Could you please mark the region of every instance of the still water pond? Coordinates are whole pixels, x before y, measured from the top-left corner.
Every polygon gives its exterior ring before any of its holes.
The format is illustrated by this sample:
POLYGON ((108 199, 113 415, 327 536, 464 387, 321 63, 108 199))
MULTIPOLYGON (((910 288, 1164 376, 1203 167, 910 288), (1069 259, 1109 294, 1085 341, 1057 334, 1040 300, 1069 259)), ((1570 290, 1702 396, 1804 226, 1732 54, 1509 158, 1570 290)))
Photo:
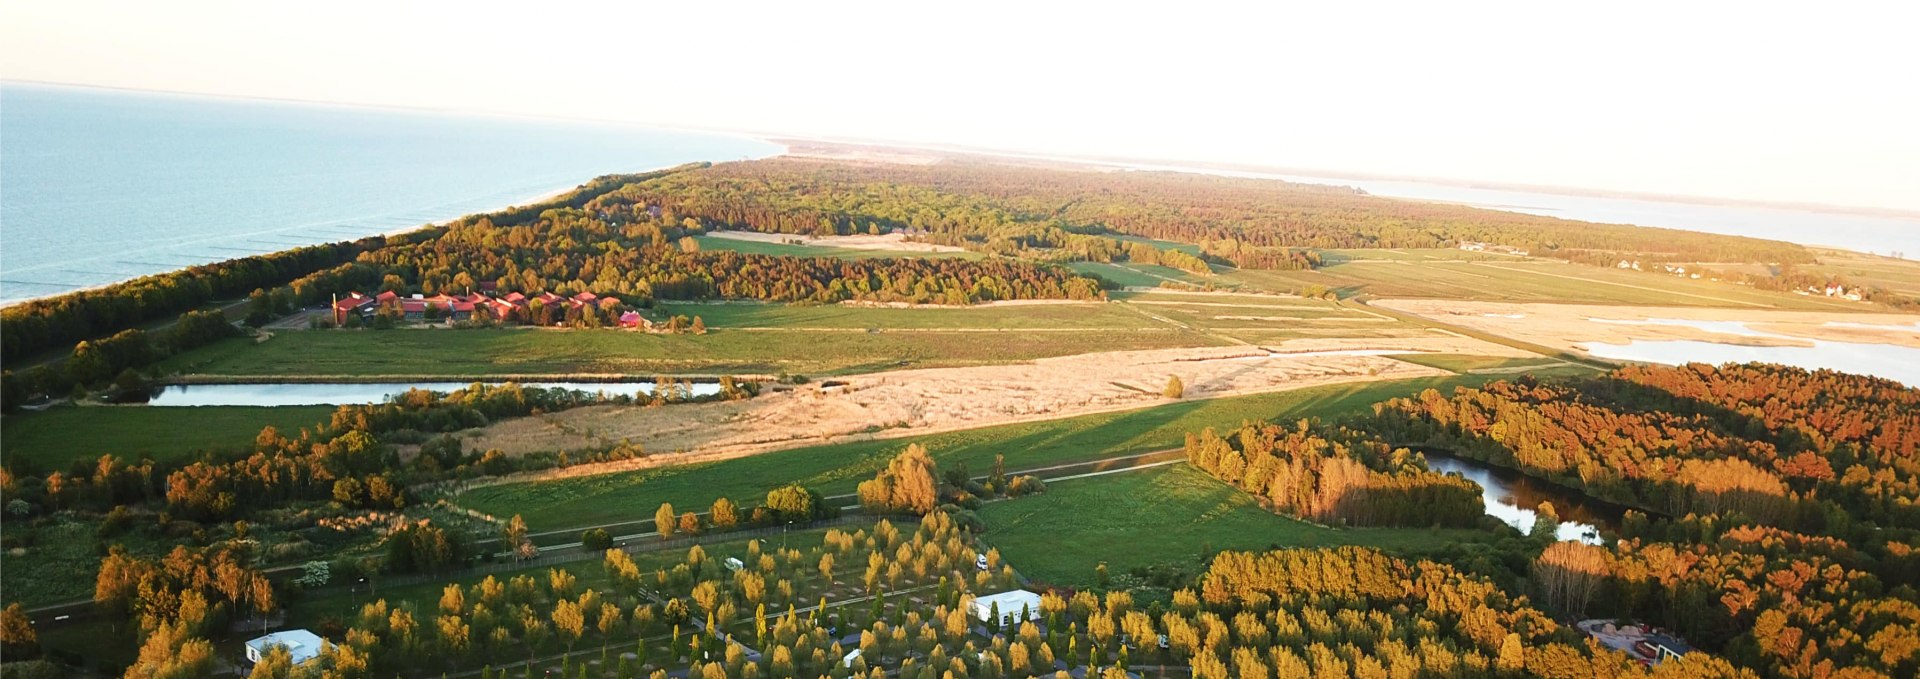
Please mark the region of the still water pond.
MULTIPOLYGON (((173 385, 162 387, 147 403, 152 406, 272 406, 369 404, 383 402, 410 389, 424 389, 443 393, 470 387, 470 382, 421 382, 417 383, 309 383, 173 385)), ((651 396, 654 390, 654 382, 594 382, 534 382, 520 383, 525 388, 561 388, 612 395, 651 396)), ((719 385, 714 383, 695 383, 690 385, 692 396, 719 394, 719 385)))
POLYGON ((1582 493, 1531 478, 1512 470, 1491 466, 1477 461, 1457 457, 1432 449, 1424 449, 1428 467, 1436 472, 1457 474, 1482 486, 1485 512, 1524 532, 1530 530, 1536 519, 1536 511, 1542 502, 1550 502, 1562 521, 1556 532, 1557 539, 1564 541, 1576 540, 1599 545, 1601 529, 1617 531, 1624 509, 1590 497, 1582 493))

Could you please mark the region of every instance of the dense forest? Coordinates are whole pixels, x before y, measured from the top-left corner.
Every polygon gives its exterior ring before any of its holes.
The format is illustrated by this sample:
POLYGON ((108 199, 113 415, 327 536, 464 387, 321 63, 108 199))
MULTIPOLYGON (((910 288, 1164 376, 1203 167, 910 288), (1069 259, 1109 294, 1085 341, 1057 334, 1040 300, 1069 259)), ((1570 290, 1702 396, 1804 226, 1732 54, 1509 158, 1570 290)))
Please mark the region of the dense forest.
POLYGON ((1788 243, 1674 230, 1586 223, 1443 204, 1379 199, 1348 188, 1161 172, 1104 172, 953 162, 924 165, 860 164, 781 158, 716 165, 702 170, 672 174, 612 191, 598 201, 601 206, 646 206, 706 224, 777 233, 844 234, 906 229, 922 240, 1000 254, 1055 253, 1060 257, 1106 261, 1126 255, 1117 241, 1099 245, 1078 236, 1132 236, 1195 244, 1210 258, 1244 268, 1303 268, 1317 261, 1308 248, 1441 248, 1465 241, 1501 243, 1529 250, 1534 254, 1612 266, 1622 256, 1643 260, 1792 263, 1813 261, 1806 249, 1788 243))
POLYGON ((1222 437, 1211 429, 1187 435, 1184 450, 1191 465, 1251 494, 1274 511, 1318 522, 1368 526, 1473 526, 1482 516, 1479 486, 1461 478, 1427 471, 1420 456, 1350 430, 1324 431, 1320 425, 1302 421, 1292 428, 1268 423, 1248 423, 1222 437))
POLYGON ((1451 397, 1432 391, 1379 404, 1367 428, 1396 442, 1444 447, 1465 456, 1516 469, 1586 491, 1607 500, 1671 514, 1737 512, 1789 529, 1839 532, 1859 520, 1890 527, 1920 528, 1920 392, 1879 378, 1762 364, 1747 365, 1626 368, 1599 378, 1549 383, 1526 379, 1493 383, 1479 389, 1458 389, 1451 397))

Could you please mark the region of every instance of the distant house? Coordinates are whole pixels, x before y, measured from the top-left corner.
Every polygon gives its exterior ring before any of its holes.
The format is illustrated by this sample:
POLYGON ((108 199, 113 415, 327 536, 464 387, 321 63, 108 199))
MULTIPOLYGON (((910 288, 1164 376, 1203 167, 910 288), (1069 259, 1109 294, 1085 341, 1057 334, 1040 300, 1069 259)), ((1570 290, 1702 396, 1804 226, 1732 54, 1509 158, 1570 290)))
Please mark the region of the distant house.
POLYGON ((286 648, 294 664, 298 665, 318 657, 325 642, 321 637, 305 629, 295 629, 276 632, 245 642, 245 657, 249 662, 259 663, 273 646, 278 646, 286 648))
POLYGON ((1000 616, 1002 626, 1009 626, 1021 622, 1041 619, 1040 594, 1025 590, 1011 590, 1011 591, 977 597, 973 600, 970 610, 974 617, 982 622, 991 622, 996 606, 1000 616))
POLYGON ((364 295, 358 292, 354 292, 343 298, 336 297, 332 305, 333 311, 333 321, 336 326, 345 325, 351 316, 364 316, 371 313, 376 305, 376 298, 364 295))
POLYGON ((620 327, 631 329, 651 329, 653 323, 637 312, 633 311, 628 311, 621 314, 618 320, 620 327))

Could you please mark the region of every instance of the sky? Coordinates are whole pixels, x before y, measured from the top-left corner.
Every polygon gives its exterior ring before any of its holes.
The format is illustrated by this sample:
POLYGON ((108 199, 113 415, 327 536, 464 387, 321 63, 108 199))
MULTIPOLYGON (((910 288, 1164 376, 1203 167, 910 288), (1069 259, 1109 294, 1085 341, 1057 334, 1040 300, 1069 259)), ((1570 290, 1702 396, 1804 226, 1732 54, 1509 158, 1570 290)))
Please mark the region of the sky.
POLYGON ((1125 3, 695 2, 333 2, 8 0, 0 3, 0 78, 188 92, 662 124, 783 135, 957 145, 1059 155, 1148 158, 1745 199, 1920 210, 1920 42, 1911 38, 1915 11, 1900 3, 1498 2, 1125 3))

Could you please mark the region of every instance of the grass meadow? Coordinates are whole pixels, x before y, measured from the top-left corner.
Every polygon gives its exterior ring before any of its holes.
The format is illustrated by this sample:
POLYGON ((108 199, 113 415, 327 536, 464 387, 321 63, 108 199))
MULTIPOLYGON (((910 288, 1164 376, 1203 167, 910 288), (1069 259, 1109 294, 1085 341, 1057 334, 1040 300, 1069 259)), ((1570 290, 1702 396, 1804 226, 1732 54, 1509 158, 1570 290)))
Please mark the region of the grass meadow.
POLYGON ((1096 567, 1104 561, 1113 577, 1141 568, 1171 566, 1190 574, 1202 570, 1207 557, 1220 550, 1261 550, 1278 547, 1370 546, 1391 551, 1430 551, 1454 543, 1494 539, 1492 532, 1463 529, 1372 528, 1327 528, 1265 511, 1247 494, 1182 463, 1144 470, 1054 482, 1044 494, 986 504, 978 511, 988 528, 982 539, 1028 577, 1056 586, 1093 587, 1096 567))

